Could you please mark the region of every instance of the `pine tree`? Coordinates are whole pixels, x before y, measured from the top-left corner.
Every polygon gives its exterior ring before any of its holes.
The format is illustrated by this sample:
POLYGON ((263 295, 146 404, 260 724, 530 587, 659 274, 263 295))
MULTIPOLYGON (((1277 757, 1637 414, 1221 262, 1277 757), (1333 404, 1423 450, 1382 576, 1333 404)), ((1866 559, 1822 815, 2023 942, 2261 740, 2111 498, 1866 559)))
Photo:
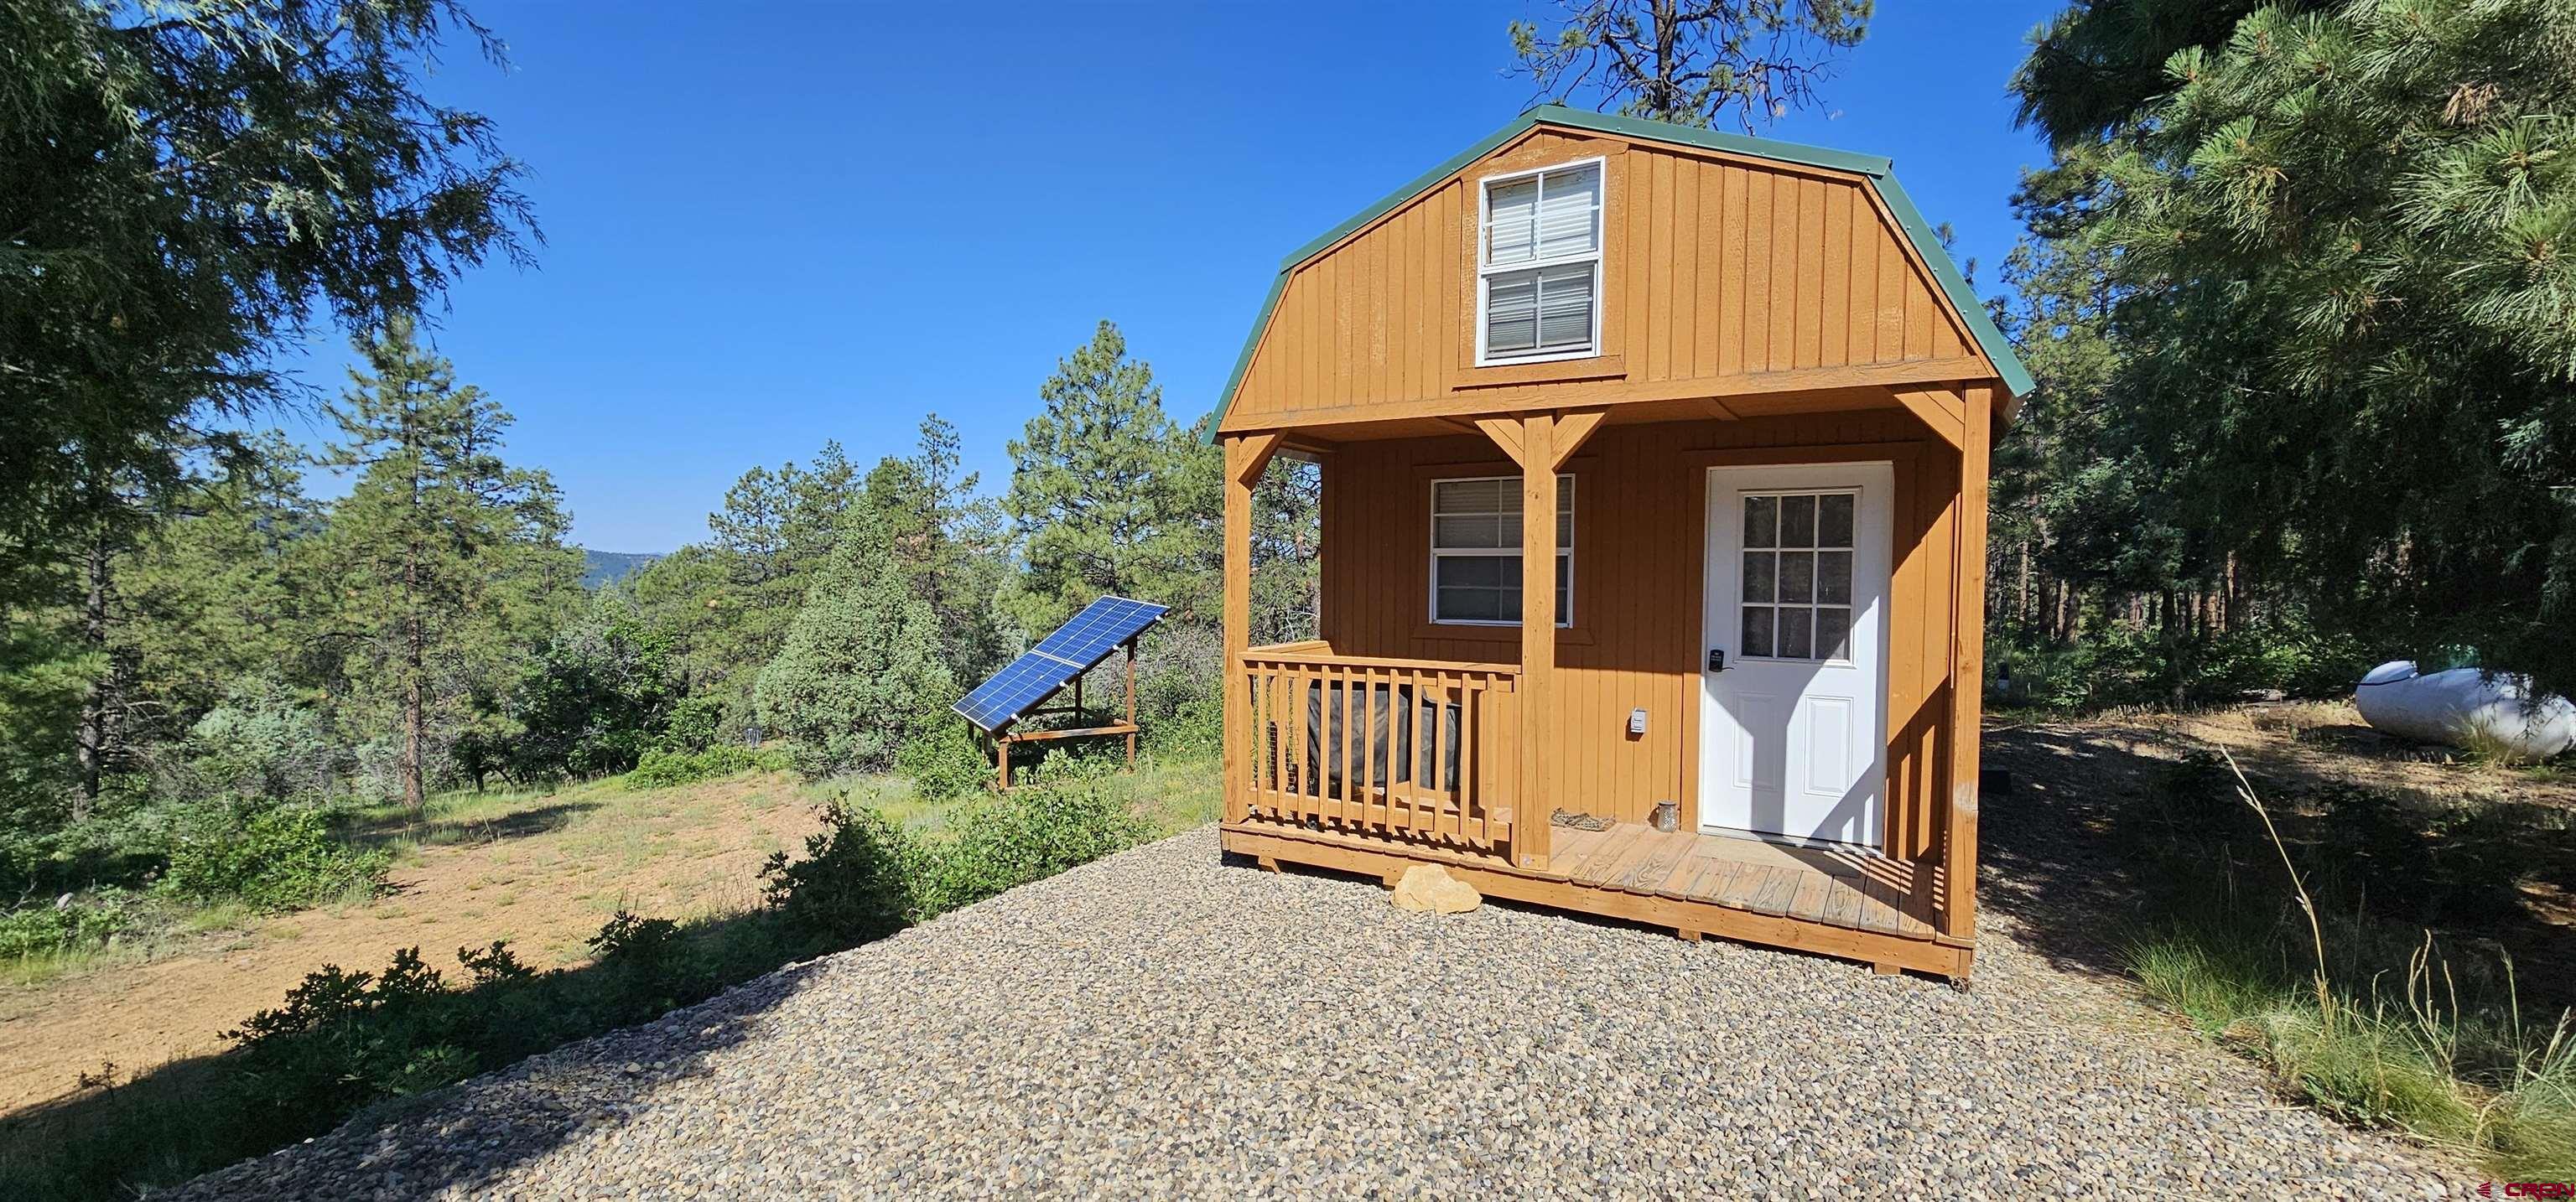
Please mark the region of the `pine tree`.
POLYGON ((1002 602, 1025 631, 1048 631, 1101 594, 1118 594, 1169 604, 1181 624, 1216 620, 1221 454, 1167 418, 1149 364, 1128 357, 1125 340, 1115 325, 1103 320, 1092 340, 1065 359, 1040 391, 1046 411, 1027 422, 1023 438, 1008 444, 1015 468, 1004 506, 1022 539, 1024 571, 1002 602))
POLYGON ((1737 123, 1749 134, 1793 109, 1818 104, 1817 82, 1829 75, 1836 56, 1864 39, 1875 0, 1705 0, 1685 6, 1669 0, 1559 0, 1564 14, 1553 31, 1544 35, 1536 22, 1513 20, 1508 31, 1520 74, 1531 77, 1546 100, 1584 99, 1625 114, 1694 126, 1709 127, 1731 106, 1737 123))
POLYGON ((758 713, 765 727, 796 742, 800 766, 811 775, 889 767, 906 738, 923 723, 944 718, 944 707, 955 695, 955 682, 939 659, 939 626, 930 605, 915 594, 891 547, 891 534, 876 515, 863 508, 850 515, 836 549, 818 575, 775 658, 759 672, 756 687, 758 713))
MULTIPOLYGON (((775 470, 754 466, 727 493, 723 509, 708 516, 712 540, 704 552, 726 578, 725 586, 700 593, 700 604, 719 625, 723 655, 709 683, 730 681, 735 701, 748 705, 750 674, 729 672, 729 665, 762 665, 775 656, 810 586, 832 553, 845 518, 859 494, 857 474, 838 441, 827 441, 808 467, 789 461, 775 470)), ((661 575, 671 579, 689 565, 674 564, 661 575)))
POLYGON ((930 606, 941 630, 941 659, 959 681, 979 679, 1000 662, 1003 640, 994 601, 1010 571, 996 505, 975 495, 978 475, 959 472, 960 446, 955 427, 933 412, 921 423, 919 448, 912 457, 887 457, 868 476, 863 491, 864 502, 888 533, 894 559, 918 597, 930 606))
POLYGON ((343 434, 324 462, 360 472, 349 495, 331 511, 325 560, 340 593, 340 631, 354 642, 347 669, 355 699, 387 714, 398 748, 394 763, 403 803, 416 813, 423 807, 437 745, 465 730, 476 716, 466 704, 471 684, 501 679, 502 663, 524 650, 577 597, 581 556, 561 543, 566 524, 553 484, 543 472, 507 467, 498 452, 509 416, 477 387, 456 385, 452 365, 417 346, 411 321, 399 317, 358 346, 369 363, 330 409, 343 434))
POLYGON ((255 406, 293 395, 268 358, 301 343, 309 322, 327 318, 355 330, 435 301, 457 272, 496 254, 523 261, 534 234, 518 184, 522 168, 500 151, 488 118, 433 103, 423 84, 442 46, 462 42, 498 62, 502 44, 451 0, 263 0, 257 3, 98 4, 84 0, 19 0, 0 9, 0 223, 8 266, 0 277, 0 617, 47 602, 16 587, 46 585, 14 570, 22 561, 76 563, 96 541, 94 486, 105 480, 161 492, 177 488, 197 439, 255 406))
POLYGON ((132 663, 139 722, 134 737, 154 742, 174 742, 244 678, 271 675, 295 684, 314 682, 328 670, 314 658, 314 639, 331 614, 312 577, 312 559, 323 511, 302 489, 302 452, 274 430, 243 441, 215 459, 216 471, 194 481, 172 501, 167 519, 116 566, 122 614, 109 643, 132 663))
POLYGON ((2058 148, 2057 182, 2038 181, 2023 209, 2041 243, 2025 283, 2024 346, 2069 352, 2035 355, 2037 425, 2059 444, 1997 475, 2083 522, 2050 531, 2062 571, 2131 591, 2141 616, 2168 644, 2237 620, 2243 600, 2374 658, 2460 654, 2564 688, 2576 678, 2576 468, 2576 262, 2562 250, 2576 240, 2576 9, 2546 0, 2460 5, 2416 0, 2200 5, 2184 0, 2086 0, 2046 30, 2017 81, 2024 109, 2058 148))
POLYGON ((1266 469, 1253 497, 1251 636, 1256 645, 1316 638, 1320 580, 1320 518, 1322 479, 1319 465, 1280 457, 1266 469))

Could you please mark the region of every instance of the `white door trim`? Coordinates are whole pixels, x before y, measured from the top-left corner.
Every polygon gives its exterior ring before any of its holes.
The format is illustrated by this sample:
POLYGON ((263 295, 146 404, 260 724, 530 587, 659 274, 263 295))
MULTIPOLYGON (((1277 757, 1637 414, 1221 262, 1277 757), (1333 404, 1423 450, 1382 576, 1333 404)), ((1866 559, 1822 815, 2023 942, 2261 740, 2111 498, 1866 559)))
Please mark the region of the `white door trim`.
MULTIPOLYGON (((1887 687, 1892 595, 1894 464, 1883 460, 1711 467, 1706 478, 1699 728, 1696 734, 1701 830, 1777 841, 1879 849, 1885 833, 1887 687), (1849 658, 1742 654, 1743 496, 1749 494, 1853 495, 1849 658), (1705 656, 1712 649, 1726 652, 1727 671, 1709 673, 1705 656)), ((1786 626, 1789 613, 1773 610, 1771 617, 1786 626)))

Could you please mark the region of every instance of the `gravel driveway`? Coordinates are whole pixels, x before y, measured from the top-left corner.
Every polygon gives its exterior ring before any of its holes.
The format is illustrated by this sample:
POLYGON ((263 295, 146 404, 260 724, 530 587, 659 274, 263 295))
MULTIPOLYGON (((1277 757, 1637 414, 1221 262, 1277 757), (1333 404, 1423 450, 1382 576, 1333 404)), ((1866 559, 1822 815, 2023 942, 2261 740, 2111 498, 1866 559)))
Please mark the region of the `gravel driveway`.
POLYGON ((1393 911, 1376 882, 1223 866, 1211 830, 1154 843, 973 907, 877 944, 789 969, 654 1024, 573 1046, 182 1188, 181 1197, 988 1195, 1003 1189, 1110 1195, 1837 1195, 1859 1190, 1964 1194, 2436 1196, 2474 1187, 2475 1179, 2384 1138, 2356 1134, 2267 1096, 2249 1068, 2187 1038, 2102 985, 2048 966, 1998 926, 1982 943, 1974 993, 1832 961, 1498 906, 1447 918, 1393 911))

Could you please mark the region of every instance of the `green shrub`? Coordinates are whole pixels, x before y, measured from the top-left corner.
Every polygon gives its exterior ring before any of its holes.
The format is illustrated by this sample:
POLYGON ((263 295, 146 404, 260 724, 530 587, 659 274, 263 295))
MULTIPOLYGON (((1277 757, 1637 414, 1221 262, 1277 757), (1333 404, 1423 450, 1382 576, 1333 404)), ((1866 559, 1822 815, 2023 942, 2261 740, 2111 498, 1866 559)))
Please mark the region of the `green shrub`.
POLYGON ((426 964, 416 947, 398 950, 382 975, 327 965, 291 989, 280 1009, 260 1011, 225 1036, 240 1042, 253 1088, 239 1100, 255 1123, 289 1130, 312 1121, 306 1116, 340 1114, 379 1098, 404 1095, 445 1084, 470 1071, 471 1056, 453 1042, 465 1018, 439 971, 426 964))
POLYGON ((417 947, 398 950, 382 973, 350 972, 329 964, 292 989, 279 1009, 260 1011, 227 1036, 241 1045, 222 1087, 227 1111, 240 1119, 234 1135, 246 1144, 231 1159, 325 1130, 362 1106, 443 1086, 589 1035, 651 1019, 814 950, 737 919, 694 932, 672 921, 619 911, 589 942, 598 962, 588 967, 537 972, 518 960, 504 941, 457 951, 469 978, 460 988, 424 962, 417 947))
POLYGON ((2370 663, 2359 641, 2351 635, 2315 633, 2293 622, 2266 623, 2218 634, 2167 642, 2156 629, 2123 621, 2092 624, 2074 641, 2052 644, 2028 630, 1997 626, 1989 643, 1987 680, 2000 689, 2010 668, 2005 702, 2061 711, 2088 712, 2117 706, 2230 701, 2255 691, 2276 690, 2295 697, 2342 694, 2370 663))
POLYGON ((98 886, 140 887, 165 872, 173 839, 173 815, 168 807, 117 797, 82 822, 41 830, 16 829, 0 831, 0 897, 13 899, 81 892, 98 886))
POLYGON ((682 688, 664 637, 646 626, 623 600, 611 593, 597 598, 592 612, 557 632, 526 666, 511 690, 508 711, 520 729, 507 743, 507 759, 520 779, 547 780, 594 777, 632 769, 647 746, 656 746, 682 688))
POLYGON ((322 812, 306 805, 259 808, 244 818, 236 805, 225 803, 199 809, 183 829, 171 855, 166 887, 180 896, 199 903, 230 899, 273 911, 292 910, 361 890, 370 895, 380 890, 391 859, 387 852, 352 848, 332 838, 322 812))
POLYGON ((675 786, 756 769, 771 771, 782 770, 790 765, 789 753, 776 749, 753 749, 734 744, 719 744, 695 752, 647 751, 624 779, 630 788, 658 788, 675 786))
POLYGON ((133 898, 121 890, 109 889, 87 897, 72 897, 30 905, 0 915, 0 960, 16 960, 99 946, 137 925, 133 898))
POLYGON ((31 1199, 133 1197, 330 1130, 365 1106, 445 1085, 602 1032, 639 1023, 825 949, 767 912, 676 925, 628 914, 612 920, 592 942, 598 963, 560 970, 531 971, 502 943, 457 951, 465 979, 431 970, 416 948, 398 952, 380 974, 326 967, 299 983, 280 1007, 252 1017, 231 1035, 242 1045, 230 1054, 190 1062, 185 1071, 153 1071, 122 1080, 111 1069, 90 1080, 104 1086, 63 1108, 14 1116, 0 1145, 0 1197, 31 1199))
POLYGON ((849 807, 845 797, 823 808, 824 830, 808 837, 803 860, 775 853, 763 872, 768 902, 799 926, 845 944, 865 941, 1110 854, 1143 840, 1150 830, 1120 795, 1103 782, 1079 778, 970 801, 950 813, 945 837, 918 837, 873 809, 849 807))
POLYGON ((793 924, 846 946, 890 935, 922 916, 916 882, 922 870, 925 847, 900 827, 873 809, 848 807, 845 798, 822 807, 823 830, 807 837, 804 859, 791 861, 784 852, 774 853, 762 871, 766 900, 793 924))
POLYGON ((906 743, 895 759, 898 770, 913 781, 917 795, 927 800, 945 802, 981 791, 995 778, 996 764, 966 722, 954 719, 932 723, 906 743))
POLYGON ((304 697, 276 677, 254 674, 229 685, 223 702, 191 726, 185 745, 199 787, 275 801, 319 799, 330 790, 340 758, 322 716, 304 697))
POLYGON ((718 743, 726 709, 724 698, 711 694, 697 694, 682 699, 672 708, 668 721, 655 749, 668 752, 693 752, 706 750, 718 743))
POLYGON ((1178 759, 1215 759, 1222 753, 1223 702, 1220 696, 1202 695, 1183 702, 1148 732, 1148 740, 1156 753, 1178 759))
POLYGON ((949 817, 950 836, 925 857, 928 872, 920 886, 921 904, 929 914, 945 912, 1075 867, 1142 841, 1148 831, 1122 796, 1096 782, 1079 781, 1045 787, 1034 787, 970 802, 949 817))

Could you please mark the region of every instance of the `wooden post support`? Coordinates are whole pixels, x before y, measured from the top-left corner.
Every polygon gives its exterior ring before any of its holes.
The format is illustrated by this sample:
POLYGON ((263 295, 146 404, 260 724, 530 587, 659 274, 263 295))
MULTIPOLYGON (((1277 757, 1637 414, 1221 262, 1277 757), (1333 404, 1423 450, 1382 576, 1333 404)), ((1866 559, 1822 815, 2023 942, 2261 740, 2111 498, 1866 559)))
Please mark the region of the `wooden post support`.
POLYGON ((1962 429, 1959 518, 1955 534, 1956 555, 1951 682, 1952 748, 1946 819, 1943 835, 1944 934, 1959 941, 1974 937, 1982 702, 1982 669, 1992 402, 1993 388, 1981 385, 1965 390, 1962 429))
POLYGON ((1001 731, 996 731, 992 736, 997 758, 998 787, 1000 791, 1007 792, 1011 787, 1011 777, 1009 759, 1010 740, 1001 731))
MULTIPOLYGON (((1124 643, 1125 701, 1124 705, 1125 723, 1132 728, 1136 727, 1136 673, 1137 639, 1132 637, 1124 643)), ((1136 731, 1132 729, 1125 736, 1126 764, 1131 773, 1135 767, 1138 737, 1136 731)))
POLYGON ((1223 615, 1224 657, 1221 680, 1224 691, 1224 819, 1240 823, 1248 814, 1248 784, 1254 733, 1249 729, 1250 705, 1242 675, 1249 632, 1252 508, 1252 494, 1261 474, 1285 435, 1279 432, 1233 436, 1225 440, 1225 475, 1223 557, 1223 615))
POLYGON ((1561 801, 1553 788, 1551 746, 1558 718, 1554 678, 1557 612, 1555 587, 1558 567, 1556 419, 1551 413, 1530 414, 1522 423, 1522 595, 1519 709, 1522 719, 1519 784, 1511 835, 1515 857, 1523 868, 1545 868, 1552 850, 1551 811, 1561 801))

